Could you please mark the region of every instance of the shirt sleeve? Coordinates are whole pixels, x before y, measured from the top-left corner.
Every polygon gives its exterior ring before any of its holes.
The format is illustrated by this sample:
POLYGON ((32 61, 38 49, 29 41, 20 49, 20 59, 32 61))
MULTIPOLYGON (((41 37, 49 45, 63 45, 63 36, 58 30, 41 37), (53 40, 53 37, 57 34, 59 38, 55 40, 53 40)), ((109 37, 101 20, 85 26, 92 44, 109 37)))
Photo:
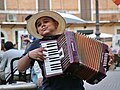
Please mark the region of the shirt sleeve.
POLYGON ((8 58, 7 57, 6 53, 4 53, 2 59, 1 63, 0 64, 0 72, 6 71, 5 70, 5 66, 6 68, 8 58))
MULTIPOLYGON (((24 54, 23 53, 22 57, 26 55, 28 52, 40 47, 41 46, 40 43, 40 39, 36 39, 38 40, 33 41, 30 45, 26 50, 24 54)), ((31 60, 31 66, 33 66, 33 65, 35 61, 36 60, 31 60)))
POLYGON ((40 47, 41 46, 40 43, 40 39, 33 41, 30 45, 26 50, 24 54, 22 55, 25 55, 30 51, 40 47))

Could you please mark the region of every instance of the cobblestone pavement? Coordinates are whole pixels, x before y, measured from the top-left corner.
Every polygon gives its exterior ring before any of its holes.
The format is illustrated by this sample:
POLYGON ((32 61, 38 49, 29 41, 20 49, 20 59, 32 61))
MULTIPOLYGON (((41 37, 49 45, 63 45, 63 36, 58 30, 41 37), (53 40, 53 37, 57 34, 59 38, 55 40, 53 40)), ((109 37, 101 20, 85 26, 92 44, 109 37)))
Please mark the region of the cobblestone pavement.
POLYGON ((85 88, 85 90, 120 90, 120 67, 118 67, 113 71, 111 70, 107 72, 107 77, 105 77, 102 81, 97 84, 93 85, 91 85, 85 82, 84 86, 85 88))

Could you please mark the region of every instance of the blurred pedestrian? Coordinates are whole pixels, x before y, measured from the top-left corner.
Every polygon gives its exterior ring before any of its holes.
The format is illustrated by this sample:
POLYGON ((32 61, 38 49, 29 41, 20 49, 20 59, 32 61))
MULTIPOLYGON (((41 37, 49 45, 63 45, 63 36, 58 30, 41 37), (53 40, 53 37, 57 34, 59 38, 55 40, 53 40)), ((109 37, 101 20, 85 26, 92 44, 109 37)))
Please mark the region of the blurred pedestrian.
POLYGON ((120 50, 119 48, 117 53, 120 54, 120 50))
POLYGON ((107 71, 110 70, 114 70, 115 67, 114 64, 115 66, 114 61, 114 54, 112 53, 112 49, 111 48, 107 49, 109 50, 109 59, 108 64, 107 71))
POLYGON ((0 54, 0 64, 3 56, 4 50, 4 45, 5 44, 1 43, 1 47, 0 54))
POLYGON ((14 43, 14 48, 17 49, 18 49, 18 43, 16 43, 15 45, 14 43))
POLYGON ((32 82, 36 84, 38 87, 39 88, 41 88, 42 84, 43 77, 42 76, 42 72, 37 61, 35 61, 31 71, 31 76, 32 82))
MULTIPOLYGON (((2 60, 0 64, 0 81, 2 81, 6 82, 6 80, 8 80, 11 75, 10 63, 12 59, 17 57, 21 57, 21 56, 23 53, 23 51, 15 49, 13 43, 11 41, 7 41, 4 45, 5 51, 3 55, 2 60)), ((14 65, 14 69, 15 68, 17 64, 17 63, 18 62, 14 63, 13 67, 14 65)))

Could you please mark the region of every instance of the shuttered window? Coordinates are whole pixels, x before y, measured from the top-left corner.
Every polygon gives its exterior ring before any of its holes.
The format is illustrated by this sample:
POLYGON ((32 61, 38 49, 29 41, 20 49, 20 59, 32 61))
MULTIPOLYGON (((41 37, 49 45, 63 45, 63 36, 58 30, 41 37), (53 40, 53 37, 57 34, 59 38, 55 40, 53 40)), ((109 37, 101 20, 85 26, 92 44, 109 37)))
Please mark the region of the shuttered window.
POLYGON ((38 7, 39 11, 42 10, 49 10, 50 8, 50 2, 49 4, 50 0, 38 0, 38 7))
POLYGON ((0 10, 4 10, 4 0, 0 0, 0 10))
POLYGON ((81 9, 81 13, 80 11, 81 15, 81 18, 85 20, 91 20, 91 0, 81 0, 81 6, 80 4, 81 8, 80 6, 81 9))
POLYGON ((117 34, 120 34, 120 29, 117 29, 117 34))

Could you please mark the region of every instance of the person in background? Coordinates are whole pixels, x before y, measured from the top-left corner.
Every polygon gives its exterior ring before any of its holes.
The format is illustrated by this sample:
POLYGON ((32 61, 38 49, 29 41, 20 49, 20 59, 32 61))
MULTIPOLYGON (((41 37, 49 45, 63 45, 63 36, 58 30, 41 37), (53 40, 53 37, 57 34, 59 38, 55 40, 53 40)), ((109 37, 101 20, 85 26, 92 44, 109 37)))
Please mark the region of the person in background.
POLYGON ((27 37, 28 38, 24 38, 23 41, 25 45, 25 49, 24 47, 25 51, 26 51, 29 46, 30 46, 31 42, 29 38, 27 37))
POLYGON ((27 29, 30 34, 37 38, 40 38, 37 40, 32 42, 30 46, 23 55, 21 59, 19 60, 17 68, 18 68, 18 70, 22 72, 23 71, 30 67, 32 63, 33 65, 36 60, 39 64, 40 69, 41 68, 43 79, 42 86, 42 90, 84 90, 84 86, 83 80, 71 74, 65 74, 61 76, 60 75, 52 77, 47 78, 45 77, 44 66, 45 54, 44 56, 43 51, 45 51, 45 49, 41 47, 40 42, 40 41, 44 39, 44 40, 47 39, 51 40, 52 39, 56 39, 65 31, 66 23, 63 17, 57 13, 52 11, 42 11, 32 16, 27 22, 27 29))
POLYGON ((33 67, 32 66, 31 76, 32 82, 36 84, 40 90, 41 90, 40 87, 41 89, 43 77, 42 76, 42 72, 37 61, 35 61, 33 67))
MULTIPOLYGON (((17 57, 21 57, 23 53, 23 51, 15 49, 13 43, 11 41, 7 41, 4 45, 5 50, 4 48, 5 51, 3 55, 2 60, 0 64, 0 81, 2 81, 6 82, 9 78, 11 76, 10 63, 12 59, 17 57)), ((17 63, 14 63, 13 67, 14 65, 14 69, 17 65, 17 63)))
POLYGON ((108 64, 107 71, 111 69, 114 70, 114 66, 115 68, 114 63, 114 54, 112 53, 112 49, 110 48, 108 49, 109 53, 109 59, 108 64))
POLYGON ((118 49, 118 54, 120 54, 120 49, 118 49))
POLYGON ((18 49, 18 43, 16 43, 15 45, 14 43, 14 48, 17 49, 18 49))
POLYGON ((1 47, 0 54, 0 63, 1 63, 4 51, 4 45, 5 44, 1 43, 1 47))

